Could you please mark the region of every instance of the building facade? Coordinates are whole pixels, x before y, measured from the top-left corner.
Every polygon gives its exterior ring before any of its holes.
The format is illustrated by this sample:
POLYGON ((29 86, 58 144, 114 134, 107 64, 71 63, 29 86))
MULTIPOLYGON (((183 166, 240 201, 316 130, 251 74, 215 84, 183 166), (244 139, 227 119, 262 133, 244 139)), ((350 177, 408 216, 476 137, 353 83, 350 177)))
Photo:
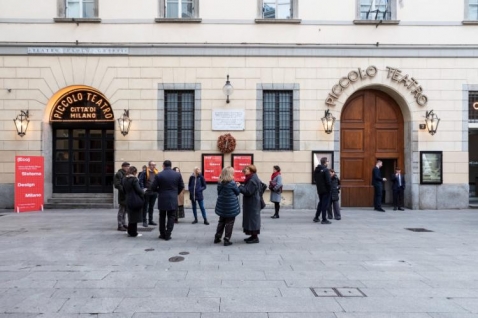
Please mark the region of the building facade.
MULTIPOLYGON (((382 175, 388 179, 398 165, 406 175, 405 206, 412 209, 468 208, 470 186, 474 189, 478 156, 472 149, 478 142, 475 119, 478 108, 478 2, 474 0, 444 0, 437 4, 427 0, 344 0, 339 3, 310 0, 146 0, 133 3, 122 0, 50 0, 38 7, 35 0, 26 0, 21 7, 14 0, 4 0, 0 5, 0 108, 4 114, 0 124, 0 208, 14 208, 15 155, 43 156, 45 161, 45 204, 57 193, 111 193, 113 175, 126 160, 139 168, 152 158, 159 163, 168 159, 181 168, 185 181, 196 166, 201 167, 204 155, 221 153, 216 145, 220 136, 229 132, 236 140, 236 150, 223 156, 223 165, 228 166, 234 154, 252 155, 261 180, 268 181, 274 164, 281 166, 284 181, 283 206, 299 209, 316 208, 316 190, 311 181, 313 169, 321 155, 328 156, 342 181, 341 201, 343 206, 372 206, 371 171, 377 159, 383 159, 382 175), (28 111, 29 123, 24 137, 19 135, 12 122, 22 111, 28 111), (118 121, 125 113, 132 121, 127 134, 121 132, 118 121), (434 115, 440 119, 436 132, 430 133, 427 123, 434 115), (222 91, 228 75, 234 91, 227 98, 222 91), (330 131, 325 131, 325 112, 336 118, 330 131), (235 117, 232 121, 216 116, 220 113, 235 117)), ((214 207, 215 186, 211 184, 206 201, 209 207, 214 207)), ((385 182, 385 203, 392 201, 390 182, 385 182)))

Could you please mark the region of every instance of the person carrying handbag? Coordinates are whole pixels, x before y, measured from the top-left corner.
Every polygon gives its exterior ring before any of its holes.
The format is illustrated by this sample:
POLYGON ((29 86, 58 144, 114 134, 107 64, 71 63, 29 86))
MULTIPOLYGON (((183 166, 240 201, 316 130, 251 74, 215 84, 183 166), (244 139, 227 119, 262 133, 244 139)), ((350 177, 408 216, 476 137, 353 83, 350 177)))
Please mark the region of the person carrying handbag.
POLYGON ((276 165, 274 166, 273 167, 273 172, 271 176, 271 179, 269 183, 270 197, 270 201, 274 203, 275 213, 271 218, 276 219, 280 218, 279 217, 279 212, 281 199, 281 195, 283 186, 280 166, 276 165))
POLYGON ((136 177, 137 173, 136 167, 130 166, 126 175, 123 181, 123 187, 125 192, 126 198, 126 208, 128 215, 128 220, 129 220, 127 232, 129 237, 139 237, 143 235, 137 232, 137 223, 142 221, 142 214, 144 202, 144 192, 140 187, 138 178, 136 177))

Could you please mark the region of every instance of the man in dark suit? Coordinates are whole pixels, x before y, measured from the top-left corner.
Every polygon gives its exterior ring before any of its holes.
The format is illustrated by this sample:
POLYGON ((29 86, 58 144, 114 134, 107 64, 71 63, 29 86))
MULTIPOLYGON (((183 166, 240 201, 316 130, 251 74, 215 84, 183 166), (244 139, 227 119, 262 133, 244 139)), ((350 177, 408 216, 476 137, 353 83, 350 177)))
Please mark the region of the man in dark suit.
POLYGON ((327 157, 320 158, 320 164, 315 169, 314 174, 314 178, 316 185, 319 198, 319 202, 317 207, 316 214, 313 220, 315 222, 319 222, 321 212, 322 214, 322 220, 321 224, 331 224, 331 222, 327 220, 326 215, 326 211, 329 205, 331 192, 331 178, 329 170, 327 167, 329 163, 327 157))
POLYGON ((381 160, 377 160, 375 167, 373 168, 372 175, 372 184, 374 188, 374 210, 381 212, 385 212, 381 205, 382 198, 383 182, 388 180, 385 179, 387 178, 382 178, 381 175, 380 169, 382 165, 383 164, 381 160))
POLYGON ((403 197, 405 186, 405 181, 399 167, 395 168, 395 172, 391 177, 393 196, 393 202, 394 206, 393 210, 397 210, 397 208, 402 211, 404 210, 403 205, 403 197))
POLYGON ((168 160, 163 161, 163 171, 157 174, 151 186, 152 191, 158 192, 159 225, 160 239, 169 240, 171 239, 171 234, 173 230, 176 216, 176 212, 178 205, 178 196, 184 188, 184 184, 181 176, 182 175, 171 169, 172 163, 168 160), (166 215, 167 217, 167 226, 166 223, 166 215))

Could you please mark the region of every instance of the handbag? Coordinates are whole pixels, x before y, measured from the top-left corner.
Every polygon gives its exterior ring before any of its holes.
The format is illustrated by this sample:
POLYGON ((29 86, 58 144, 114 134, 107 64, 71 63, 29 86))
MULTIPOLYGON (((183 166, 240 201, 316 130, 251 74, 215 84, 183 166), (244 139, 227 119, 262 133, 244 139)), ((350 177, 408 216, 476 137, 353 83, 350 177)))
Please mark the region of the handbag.
POLYGON ((134 190, 127 194, 127 206, 129 210, 135 210, 142 209, 142 208, 144 204, 144 201, 134 190))
POLYGON ((272 192, 277 184, 275 181, 271 180, 269 183, 268 189, 269 188, 272 192))

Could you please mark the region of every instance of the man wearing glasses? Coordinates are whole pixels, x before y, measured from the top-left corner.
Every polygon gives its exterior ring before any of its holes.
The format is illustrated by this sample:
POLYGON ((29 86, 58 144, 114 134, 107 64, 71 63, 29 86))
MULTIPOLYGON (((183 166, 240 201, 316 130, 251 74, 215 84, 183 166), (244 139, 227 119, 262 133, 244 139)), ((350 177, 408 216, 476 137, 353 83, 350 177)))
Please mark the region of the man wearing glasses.
POLYGON ((157 197, 157 192, 151 190, 151 186, 156 176, 160 172, 156 168, 156 163, 152 160, 148 162, 148 166, 145 173, 142 173, 139 179, 139 183, 141 188, 143 188, 145 192, 144 197, 144 202, 142 218, 143 220, 143 227, 148 227, 148 225, 157 225, 153 220, 154 205, 156 201, 157 197), (148 223, 146 217, 149 213, 149 221, 148 223))
POLYGON ((331 178, 329 170, 327 167, 328 161, 326 157, 320 158, 320 164, 315 168, 314 175, 317 191, 319 197, 319 201, 315 217, 313 220, 315 222, 319 222, 321 212, 322 214, 322 220, 321 224, 331 224, 331 222, 327 220, 326 215, 326 211, 328 207, 330 201, 331 189, 331 178))

